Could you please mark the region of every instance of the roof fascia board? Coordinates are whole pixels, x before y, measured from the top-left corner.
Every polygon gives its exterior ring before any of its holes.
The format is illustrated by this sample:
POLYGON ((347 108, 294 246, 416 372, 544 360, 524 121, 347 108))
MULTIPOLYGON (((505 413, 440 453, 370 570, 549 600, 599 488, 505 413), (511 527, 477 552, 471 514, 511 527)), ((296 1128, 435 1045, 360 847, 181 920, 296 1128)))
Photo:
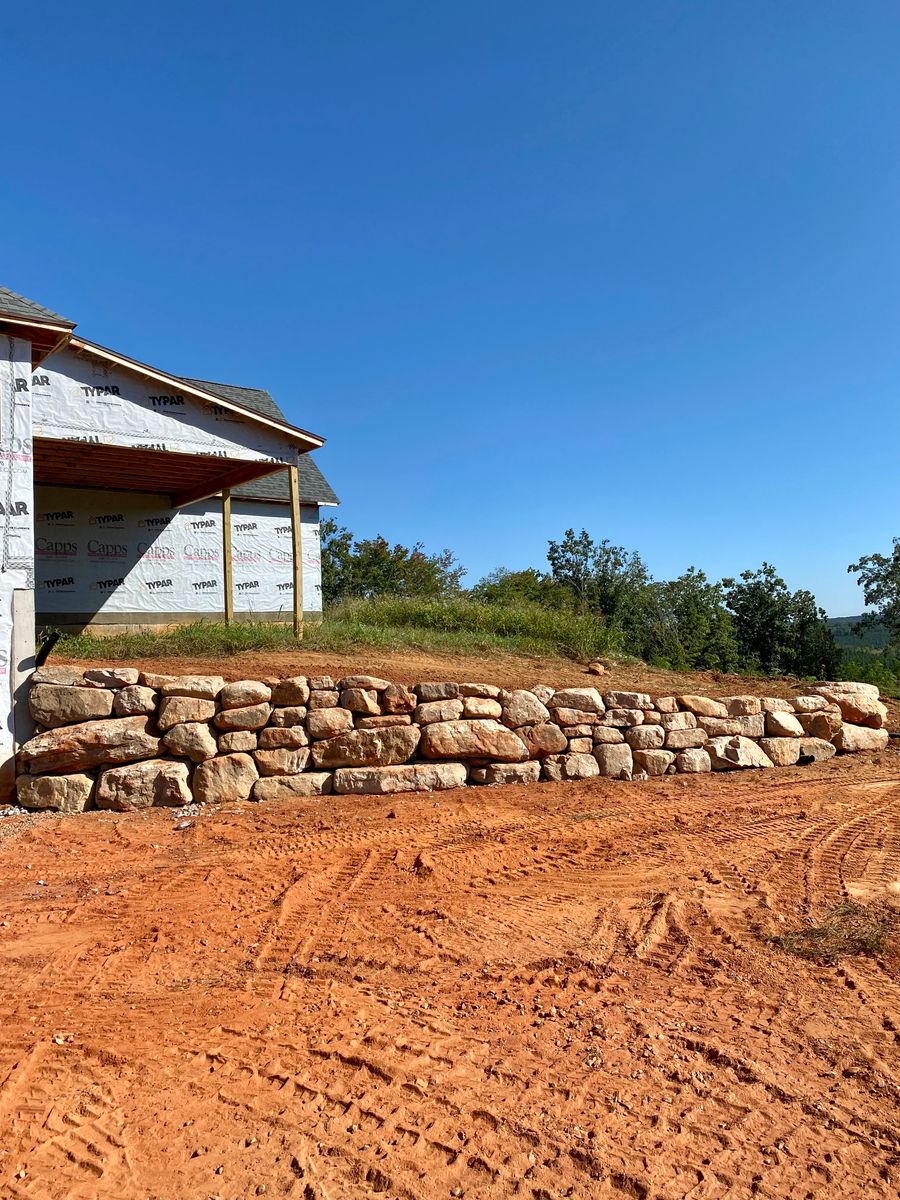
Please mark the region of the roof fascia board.
POLYGON ((0 321, 25 327, 49 330, 66 334, 75 328, 74 324, 62 321, 55 322, 34 318, 14 315, 0 312, 0 321))
POLYGON ((73 335, 68 342, 72 348, 107 360, 124 369, 133 371, 146 377, 163 382, 206 402, 228 409, 252 423, 263 425, 287 436, 293 441, 307 450, 317 449, 324 444, 325 439, 309 432, 273 419, 225 399, 220 396, 185 382, 183 378, 177 377, 77 336, 73 335))

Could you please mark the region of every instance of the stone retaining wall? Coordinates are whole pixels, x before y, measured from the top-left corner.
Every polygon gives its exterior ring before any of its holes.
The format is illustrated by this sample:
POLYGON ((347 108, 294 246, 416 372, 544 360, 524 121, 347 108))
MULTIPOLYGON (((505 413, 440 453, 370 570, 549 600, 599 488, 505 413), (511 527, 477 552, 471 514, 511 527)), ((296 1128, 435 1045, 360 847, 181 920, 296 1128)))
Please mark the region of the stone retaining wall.
POLYGON ((585 687, 506 690, 483 683, 425 682, 409 688, 366 675, 229 682, 218 676, 169 676, 116 667, 83 671, 68 667, 47 667, 34 672, 28 700, 38 733, 18 751, 17 798, 25 808, 77 812, 93 807, 121 810, 161 805, 318 797, 331 793, 382 794, 458 787, 607 777, 632 781, 663 774, 787 766, 887 745, 886 710, 872 685, 827 683, 792 701, 743 695, 716 699, 688 694, 653 699, 647 694, 585 687))

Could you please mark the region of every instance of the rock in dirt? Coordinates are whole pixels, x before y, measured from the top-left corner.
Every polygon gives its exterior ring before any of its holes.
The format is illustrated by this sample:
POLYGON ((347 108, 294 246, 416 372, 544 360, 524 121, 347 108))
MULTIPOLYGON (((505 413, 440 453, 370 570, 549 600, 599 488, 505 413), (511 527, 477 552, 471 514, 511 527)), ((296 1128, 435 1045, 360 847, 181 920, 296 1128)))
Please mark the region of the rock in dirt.
POLYGON ((761 738, 760 746, 763 751, 771 760, 774 765, 782 767, 796 765, 799 759, 801 751, 801 743, 799 738, 779 736, 761 738))
POLYGON ((332 789, 333 777, 331 772, 307 772, 302 774, 289 776, 274 776, 260 779, 253 785, 252 800, 260 802, 282 800, 313 798, 331 793, 332 789))
POLYGON ((208 760, 197 767, 193 779, 194 796, 198 803, 224 803, 248 799, 258 776, 258 772, 252 757, 244 753, 231 753, 208 760))
POLYGON ((159 753, 160 739, 148 731, 148 718, 141 716, 91 721, 50 730, 30 740, 19 751, 19 761, 28 767, 32 774, 81 772, 103 764, 128 762, 154 757, 159 753))
POLYGON ((598 776, 600 771, 597 761, 593 754, 583 753, 573 753, 549 756, 543 760, 542 766, 544 778, 551 781, 578 780, 598 776))
POLYGON ((306 706, 310 695, 310 688, 307 678, 303 676, 297 676, 284 679, 277 683, 272 692, 271 701, 274 705, 283 707, 306 706))
POLYGON ((113 693, 108 690, 95 690, 89 688, 47 684, 38 684, 30 687, 28 695, 29 710, 33 719, 48 729, 110 716, 113 708, 113 693))
POLYGON ((158 696, 154 689, 143 686, 136 685, 122 688, 113 693, 113 711, 117 716, 150 715, 156 711, 158 696))
POLYGON ((852 724, 845 722, 833 737, 834 745, 837 751, 844 753, 862 751, 877 751, 885 749, 888 744, 889 738, 888 730, 881 728, 874 728, 852 724))
POLYGON ((500 719, 503 711, 501 703, 497 699, 474 696, 468 696, 463 701, 463 707, 462 716, 467 719, 500 719))
POLYGON ((603 713, 606 707, 602 696, 597 688, 568 688, 556 691, 547 702, 547 707, 551 709, 568 708, 586 712, 603 713))
POLYGON ((313 763, 316 767, 331 769, 341 767, 381 766, 405 764, 412 756, 418 747, 422 733, 418 727, 409 725, 377 729, 358 729, 340 735, 328 740, 315 743, 312 748, 313 763))
POLYGON ((448 699, 457 699, 459 695, 459 688, 457 682, 428 682, 416 684, 413 689, 420 703, 424 703, 448 699))
POLYGON ((879 729, 883 727, 887 714, 887 707, 879 700, 879 689, 873 685, 840 682, 827 684, 814 689, 817 694, 838 705, 844 721, 851 724, 879 729))
POLYGON ((336 771, 334 777, 334 790, 339 793, 350 794, 390 794, 402 792, 440 790, 465 786, 468 770, 462 763, 420 763, 401 766, 345 768, 336 771))
POLYGON ((154 759, 102 771, 97 782, 96 795, 97 808, 124 811, 155 806, 179 807, 191 803, 192 797, 189 781, 189 769, 186 763, 162 759, 154 759))
POLYGON ((307 719, 307 730, 310 737, 315 740, 332 738, 350 732, 354 727, 353 714, 346 709, 336 708, 328 708, 310 712, 307 719))
POLYGON ((464 709, 464 702, 458 699, 443 700, 419 703, 413 714, 413 721, 417 724, 422 726, 438 722, 445 722, 461 719, 464 709))
POLYGON ((206 723, 189 723, 174 726, 166 732, 163 738, 164 745, 172 754, 189 758, 195 762, 201 762, 218 754, 218 744, 206 723))
POLYGON ((634 767, 631 747, 623 742, 619 744, 595 744, 593 756, 598 766, 599 774, 605 777, 617 779, 630 777, 634 767))
POLYGON ((260 776, 290 776, 299 774, 305 769, 311 752, 307 746, 293 749, 286 748, 257 750, 253 752, 253 758, 260 776))
POLYGON ((261 681, 249 680, 242 680, 226 684, 222 689, 218 697, 219 704, 222 709, 236 709, 249 707, 268 702, 271 698, 271 688, 261 681))
POLYGON ((568 741, 567 736, 559 726, 552 723, 546 722, 541 724, 521 727, 516 732, 517 736, 521 738, 526 747, 529 758, 542 758, 548 755, 561 753, 566 750, 568 741))
POLYGON ((510 729, 518 729, 524 726, 536 725, 550 721, 550 711, 530 690, 518 689, 501 693, 501 722, 510 729))
POLYGON ((801 737, 804 733, 804 727, 801 722, 793 713, 781 711, 766 712, 764 719, 765 723, 765 735, 769 738, 788 738, 801 737))
POLYGON ((391 683, 384 691, 381 696, 381 706, 384 713, 395 715, 412 714, 418 702, 416 695, 405 687, 391 683))
POLYGON ((837 753, 835 745, 830 741, 814 737, 799 738, 799 746, 800 758, 813 761, 826 761, 837 753))
POLYGON ((664 775, 675 762, 676 757, 674 752, 662 749, 635 750, 633 756, 635 770, 641 770, 651 777, 664 775))
POLYGON ((20 775, 15 783, 18 803, 28 809, 50 809, 65 813, 79 813, 89 808, 95 780, 88 774, 79 774, 48 776, 20 775))
POLYGON ((706 697, 690 694, 677 696, 680 707, 693 713, 698 717, 709 717, 723 719, 729 715, 725 705, 718 701, 706 697))
POLYGON ((217 676, 191 676, 159 677, 166 681, 158 685, 149 683, 149 677, 145 675, 144 679, 148 686, 159 686, 164 696, 173 696, 192 697, 200 699, 215 700, 225 685, 224 678, 217 676))
POLYGON ((676 754, 675 763, 678 772, 691 774, 696 773, 706 773, 712 770, 709 753, 703 748, 695 747, 682 750, 676 754))
POLYGON ((264 701, 250 706, 230 708, 217 713, 214 718, 214 722, 217 727, 225 731, 244 730, 258 730, 265 726, 268 722, 272 712, 270 705, 264 701))
POLYGON ((633 750, 645 750, 662 748, 666 738, 665 730, 661 726, 645 724, 628 729, 625 733, 625 740, 633 750))
POLYGON ((129 686, 137 685, 139 681, 139 671, 133 668, 123 667, 106 667, 104 668, 92 668, 84 671, 83 678, 86 686, 99 688, 118 689, 129 686))
POLYGON ((539 782, 541 774, 541 764, 537 760, 520 763, 492 763, 482 767, 473 767, 470 772, 470 777, 473 782, 488 786, 496 786, 506 784, 526 784, 539 782))
POLYGON ((211 720, 215 714, 216 706, 214 700, 187 696, 164 696, 160 703, 157 721, 160 729, 164 731, 178 724, 204 722, 211 720))
POLYGON ((428 759, 458 759, 478 758, 496 761, 516 762, 528 759, 528 751, 522 739, 514 732, 494 720, 457 720, 426 725, 422 731, 420 750, 422 756, 428 759))

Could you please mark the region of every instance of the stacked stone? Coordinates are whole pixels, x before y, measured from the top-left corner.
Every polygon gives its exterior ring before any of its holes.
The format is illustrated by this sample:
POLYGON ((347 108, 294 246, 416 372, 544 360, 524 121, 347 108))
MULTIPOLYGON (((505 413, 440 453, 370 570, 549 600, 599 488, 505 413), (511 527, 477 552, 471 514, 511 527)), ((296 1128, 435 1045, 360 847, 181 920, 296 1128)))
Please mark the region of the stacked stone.
POLYGON ((653 699, 645 693, 545 686, 508 690, 484 683, 427 682, 410 689, 370 675, 227 682, 221 676, 169 676, 122 668, 87 670, 62 667, 38 670, 33 677, 28 703, 39 732, 19 752, 18 798, 25 807, 77 811, 90 807, 125 810, 153 805, 312 798, 328 794, 383 794, 480 785, 585 779, 596 776, 633 781, 667 774, 784 766, 827 758, 838 752, 884 749, 886 710, 872 685, 830 682, 793 701, 744 695, 715 699, 689 694, 653 699))

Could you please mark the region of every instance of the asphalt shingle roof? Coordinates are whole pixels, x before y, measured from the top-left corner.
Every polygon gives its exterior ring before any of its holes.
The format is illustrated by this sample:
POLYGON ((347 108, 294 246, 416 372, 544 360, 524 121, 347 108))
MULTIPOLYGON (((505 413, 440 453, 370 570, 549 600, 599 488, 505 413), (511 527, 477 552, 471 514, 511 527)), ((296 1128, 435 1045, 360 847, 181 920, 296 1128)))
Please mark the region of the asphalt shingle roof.
POLYGON ((56 323, 69 327, 74 327, 74 323, 47 308, 32 301, 0 285, 0 317, 5 315, 22 319, 30 319, 56 323))
MULTIPOLYGON (((226 400, 280 421, 287 421, 284 415, 267 390, 242 387, 182 376, 185 382, 194 384, 226 400)), ((338 504, 339 500, 308 452, 299 456, 299 480, 301 503, 338 504)), ((288 503, 290 499, 289 483, 287 472, 278 472, 232 489, 232 495, 245 498, 288 503)))

